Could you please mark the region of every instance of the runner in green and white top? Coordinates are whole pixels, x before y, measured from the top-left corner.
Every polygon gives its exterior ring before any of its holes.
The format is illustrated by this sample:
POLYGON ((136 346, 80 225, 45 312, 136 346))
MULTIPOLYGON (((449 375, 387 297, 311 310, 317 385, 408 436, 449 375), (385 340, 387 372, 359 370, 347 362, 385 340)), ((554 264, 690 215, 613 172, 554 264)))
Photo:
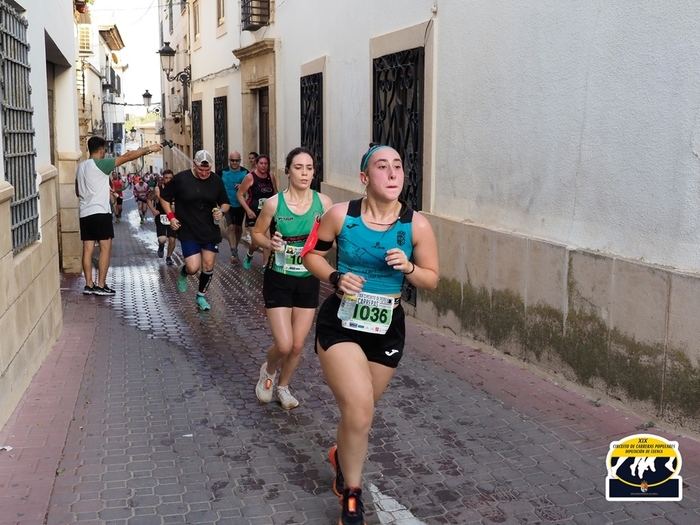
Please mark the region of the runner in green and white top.
POLYGON ((312 325, 319 294, 319 280, 304 267, 301 252, 307 238, 322 215, 332 204, 330 198, 311 189, 314 172, 314 159, 312 153, 304 148, 295 148, 287 155, 285 171, 289 178, 288 188, 266 200, 252 232, 255 244, 273 252, 269 257, 264 277, 263 292, 267 314, 273 337, 273 344, 267 353, 267 358, 261 366, 259 380, 256 386, 256 395, 261 402, 267 403, 272 400, 275 380, 279 368, 280 372, 277 396, 282 406, 287 410, 297 407, 299 403, 289 390, 290 380, 300 361, 305 340, 312 325))

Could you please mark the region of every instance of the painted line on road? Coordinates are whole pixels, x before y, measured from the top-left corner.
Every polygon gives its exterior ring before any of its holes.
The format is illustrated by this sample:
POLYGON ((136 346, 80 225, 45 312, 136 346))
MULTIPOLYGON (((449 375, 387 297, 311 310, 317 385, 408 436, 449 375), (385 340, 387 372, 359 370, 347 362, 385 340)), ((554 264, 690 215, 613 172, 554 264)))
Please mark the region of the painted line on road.
POLYGON ((381 493, 377 487, 373 483, 368 483, 368 485, 376 511, 377 516, 381 524, 386 525, 427 525, 418 519, 403 505, 394 499, 381 493))

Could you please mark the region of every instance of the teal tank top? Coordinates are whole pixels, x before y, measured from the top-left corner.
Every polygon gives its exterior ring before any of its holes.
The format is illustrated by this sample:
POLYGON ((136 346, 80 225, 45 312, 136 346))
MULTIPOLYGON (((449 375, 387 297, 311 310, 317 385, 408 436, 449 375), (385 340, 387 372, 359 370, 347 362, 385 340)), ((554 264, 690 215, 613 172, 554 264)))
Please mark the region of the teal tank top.
POLYGON ((412 232, 413 211, 405 205, 398 220, 385 231, 376 231, 367 227, 361 217, 361 207, 362 199, 349 201, 348 210, 341 231, 337 238, 337 269, 343 273, 350 272, 366 278, 363 291, 370 293, 392 295, 401 293, 404 280, 404 273, 391 267, 385 262, 386 253, 389 249, 396 248, 402 249, 410 261, 413 253, 412 232))
POLYGON ((284 192, 278 193, 277 206, 270 229, 272 235, 276 231, 280 232, 287 245, 285 252, 285 266, 279 266, 275 264, 274 251, 268 261, 268 268, 277 272, 298 277, 306 277, 312 275, 303 265, 301 251, 309 234, 313 228, 315 222, 324 212, 323 205, 317 192, 312 189, 312 203, 308 210, 302 215, 298 215, 291 210, 286 203, 284 192))

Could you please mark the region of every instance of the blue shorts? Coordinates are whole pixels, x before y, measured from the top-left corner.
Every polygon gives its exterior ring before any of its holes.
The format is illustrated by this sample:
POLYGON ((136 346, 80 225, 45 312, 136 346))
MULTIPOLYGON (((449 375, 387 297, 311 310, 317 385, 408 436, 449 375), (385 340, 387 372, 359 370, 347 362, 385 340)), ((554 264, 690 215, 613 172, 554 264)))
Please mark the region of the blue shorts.
POLYGON ((213 252, 218 254, 218 244, 214 243, 201 243, 196 241, 186 240, 180 240, 183 258, 189 257, 193 255, 200 254, 204 250, 213 252))

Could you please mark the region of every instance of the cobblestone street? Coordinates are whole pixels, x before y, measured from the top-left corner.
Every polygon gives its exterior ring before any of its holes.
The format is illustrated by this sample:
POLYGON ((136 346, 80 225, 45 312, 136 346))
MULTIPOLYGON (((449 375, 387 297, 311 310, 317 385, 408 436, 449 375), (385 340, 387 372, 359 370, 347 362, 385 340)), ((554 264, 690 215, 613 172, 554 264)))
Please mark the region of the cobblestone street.
MULTIPOLYGON (((288 413, 277 404, 260 405, 253 391, 259 368, 271 339, 262 304, 260 257, 250 272, 229 264, 229 247, 223 242, 210 292, 211 312, 201 313, 195 309, 195 277, 187 294, 178 294, 175 283, 179 266, 168 267, 157 256, 153 219, 141 226, 132 201, 127 201, 128 216, 114 228, 116 237, 108 283, 118 291, 114 298, 81 295, 83 278, 63 277, 64 333, 0 435, 0 444, 14 447, 0 456, 0 524, 157 524, 332 524, 337 518, 339 506, 330 489, 331 471, 326 459, 338 416, 330 390, 326 387, 309 337, 304 360, 291 385, 302 406, 288 413)), ((655 427, 649 431, 679 441, 683 459, 684 499, 677 503, 617 503, 605 501, 605 457, 610 440, 641 431, 644 419, 610 406, 597 404, 531 372, 525 366, 461 344, 410 319, 405 357, 375 417, 364 481, 369 524, 568 523, 669 523, 695 525, 700 523, 700 442, 655 427)))

